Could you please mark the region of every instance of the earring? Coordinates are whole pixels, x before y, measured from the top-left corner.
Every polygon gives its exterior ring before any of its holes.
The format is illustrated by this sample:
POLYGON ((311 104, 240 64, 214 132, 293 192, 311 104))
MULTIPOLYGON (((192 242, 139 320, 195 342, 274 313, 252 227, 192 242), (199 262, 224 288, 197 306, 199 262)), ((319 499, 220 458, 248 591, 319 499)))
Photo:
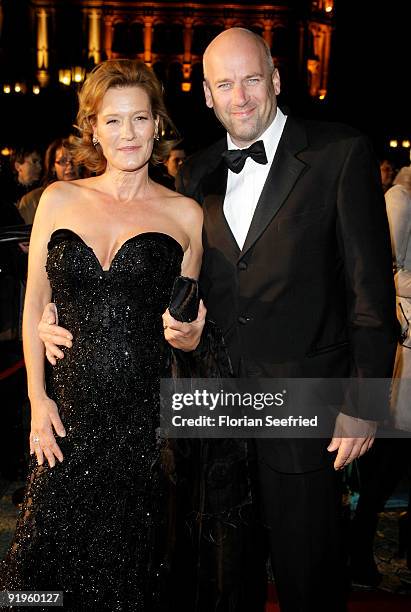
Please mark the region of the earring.
POLYGON ((156 132, 154 136, 154 139, 157 141, 161 140, 160 139, 158 132, 156 132))
POLYGON ((99 142, 99 141, 97 137, 98 136, 93 136, 92 139, 92 143, 95 147, 99 142))

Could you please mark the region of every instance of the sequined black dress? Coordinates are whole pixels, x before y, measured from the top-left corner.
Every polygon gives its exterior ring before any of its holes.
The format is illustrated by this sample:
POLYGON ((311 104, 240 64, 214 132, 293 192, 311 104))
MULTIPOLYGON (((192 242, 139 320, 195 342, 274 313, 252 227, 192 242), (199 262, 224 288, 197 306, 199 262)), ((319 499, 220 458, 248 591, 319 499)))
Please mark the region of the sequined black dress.
POLYGON ((64 590, 65 610, 82 611, 129 611, 148 612, 167 609, 161 598, 164 564, 162 509, 167 507, 166 487, 159 463, 159 443, 156 436, 159 416, 158 383, 160 377, 167 374, 167 349, 164 342, 161 316, 168 304, 174 279, 180 272, 183 253, 180 243, 166 234, 154 232, 144 233, 131 238, 120 248, 108 271, 104 271, 92 249, 76 234, 68 229, 53 232, 49 246, 47 270, 59 316, 59 323, 73 333, 73 346, 57 364, 47 372, 47 392, 57 403, 68 436, 57 439, 65 458, 51 470, 46 463, 42 467, 32 458, 28 485, 14 540, 1 571, 0 588, 14 590, 64 590))

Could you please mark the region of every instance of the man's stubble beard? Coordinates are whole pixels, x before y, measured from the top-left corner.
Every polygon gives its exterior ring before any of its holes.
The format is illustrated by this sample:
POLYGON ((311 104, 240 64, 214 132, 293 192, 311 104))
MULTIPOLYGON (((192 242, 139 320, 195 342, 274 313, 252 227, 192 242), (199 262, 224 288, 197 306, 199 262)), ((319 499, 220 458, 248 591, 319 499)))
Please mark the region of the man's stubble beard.
POLYGON ((245 143, 244 146, 256 140, 265 130, 262 125, 262 121, 261 117, 257 116, 251 125, 236 126, 235 121, 225 121, 223 117, 220 116, 215 112, 216 117, 227 131, 233 141, 239 141, 245 143))

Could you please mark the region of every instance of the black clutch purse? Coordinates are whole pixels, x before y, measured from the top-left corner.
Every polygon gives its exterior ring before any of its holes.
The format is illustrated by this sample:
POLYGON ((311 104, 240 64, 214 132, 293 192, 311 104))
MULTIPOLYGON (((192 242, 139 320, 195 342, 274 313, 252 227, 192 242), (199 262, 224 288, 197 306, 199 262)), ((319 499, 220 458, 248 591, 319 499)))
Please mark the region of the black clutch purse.
POLYGON ((172 317, 177 320, 183 322, 191 322, 197 319, 199 304, 199 300, 198 281, 189 277, 177 276, 174 282, 169 307, 169 311, 172 317))

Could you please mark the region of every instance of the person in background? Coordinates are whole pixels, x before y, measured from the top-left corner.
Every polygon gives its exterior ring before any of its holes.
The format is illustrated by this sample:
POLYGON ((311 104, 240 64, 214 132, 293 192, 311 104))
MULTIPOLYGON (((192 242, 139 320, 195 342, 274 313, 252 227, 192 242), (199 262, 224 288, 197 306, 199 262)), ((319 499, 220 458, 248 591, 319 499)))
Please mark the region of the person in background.
POLYGON ((167 159, 164 164, 166 166, 168 174, 175 179, 181 166, 186 158, 186 153, 183 147, 179 144, 173 149, 171 151, 167 159))
POLYGON ((8 177, 4 177, 4 182, 2 186, 2 200, 9 203, 16 204, 24 194, 39 186, 42 172, 42 157, 37 147, 21 147, 12 154, 10 162, 13 176, 8 177))
POLYGON ((186 154, 181 142, 171 150, 169 155, 162 165, 162 167, 150 167, 150 176, 156 181, 170 189, 175 190, 175 181, 180 167, 186 158, 186 154))
POLYGON ((381 180, 384 193, 393 185, 393 181, 395 174, 395 169, 393 163, 389 160, 385 159, 380 162, 380 166, 381 180))
MULTIPOLYGON (((358 462, 360 481, 360 494, 351 527, 351 551, 350 570, 353 584, 376 588, 383 579, 374 559, 373 547, 379 514, 401 480, 406 474, 411 475, 411 448, 409 438, 378 439, 368 455, 361 457, 358 462)), ((393 181, 393 185, 385 194, 386 206, 390 230, 393 258, 397 299, 397 315, 402 325, 403 334, 401 342, 398 346, 394 369, 391 403, 392 421, 395 428, 402 431, 411 432, 411 413, 410 390, 411 368, 411 257, 411 166, 401 169, 393 181)), ((399 549, 407 555, 407 565, 411 568, 411 515, 409 506, 408 511, 400 520, 399 549)))
POLYGON ((32 224, 37 207, 41 196, 45 188, 50 184, 58 180, 67 181, 73 180, 79 178, 81 173, 80 169, 73 160, 70 148, 70 139, 66 138, 58 138, 51 143, 48 147, 45 155, 44 174, 41 186, 37 187, 23 196, 17 204, 18 211, 26 224, 32 224))

